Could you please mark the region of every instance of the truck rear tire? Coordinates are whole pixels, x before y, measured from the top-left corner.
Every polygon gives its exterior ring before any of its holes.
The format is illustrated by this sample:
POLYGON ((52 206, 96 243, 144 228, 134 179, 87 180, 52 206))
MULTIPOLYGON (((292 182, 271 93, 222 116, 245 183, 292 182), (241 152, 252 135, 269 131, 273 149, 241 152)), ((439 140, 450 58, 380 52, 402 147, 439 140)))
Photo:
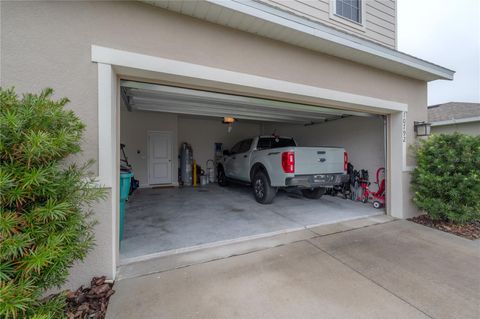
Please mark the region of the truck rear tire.
POLYGON ((302 193, 304 197, 311 199, 318 199, 322 197, 322 195, 324 195, 326 191, 326 189, 322 187, 318 188, 310 189, 302 189, 302 193))
POLYGON ((254 176, 252 181, 253 191, 255 199, 258 203, 265 204, 271 204, 276 194, 276 188, 272 187, 268 177, 263 171, 258 171, 254 176))
POLYGON ((228 185, 228 181, 225 174, 224 168, 221 166, 219 166, 217 172, 217 181, 220 186, 224 187, 228 185))

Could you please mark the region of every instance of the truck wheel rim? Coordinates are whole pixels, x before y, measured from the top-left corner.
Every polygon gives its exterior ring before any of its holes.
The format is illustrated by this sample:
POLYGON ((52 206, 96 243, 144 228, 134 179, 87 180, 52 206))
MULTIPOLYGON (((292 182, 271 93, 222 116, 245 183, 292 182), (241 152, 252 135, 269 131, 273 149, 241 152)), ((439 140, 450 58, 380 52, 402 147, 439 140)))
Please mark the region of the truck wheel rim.
POLYGON ((255 183, 255 193, 258 198, 263 198, 264 194, 264 187, 263 183, 259 178, 255 183))
POLYGON ((218 180, 221 184, 224 180, 224 176, 223 171, 219 171, 218 176, 218 180))

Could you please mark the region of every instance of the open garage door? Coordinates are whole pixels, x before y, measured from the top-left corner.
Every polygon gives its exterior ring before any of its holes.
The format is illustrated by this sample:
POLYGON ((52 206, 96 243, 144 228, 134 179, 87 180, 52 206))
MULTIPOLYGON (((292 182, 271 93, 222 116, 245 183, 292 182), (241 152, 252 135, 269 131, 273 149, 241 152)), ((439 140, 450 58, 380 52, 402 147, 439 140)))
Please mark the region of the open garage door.
POLYGON ((271 100, 213 92, 131 81, 121 81, 122 97, 129 110, 152 111, 180 114, 219 117, 234 117, 238 119, 272 122, 279 122, 305 124, 319 123, 349 116, 372 116, 371 114, 351 111, 271 100))
MULTIPOLYGON (((267 99, 180 87, 125 80, 121 82, 121 103, 120 140, 125 146, 126 156, 141 187, 131 195, 126 205, 123 240, 120 249, 121 263, 125 263, 212 246, 299 230, 310 229, 319 225, 383 214, 383 210, 374 209, 371 203, 364 203, 330 193, 317 200, 309 198, 295 187, 280 188, 272 205, 261 205, 255 202, 251 185, 231 183, 226 187, 221 187, 217 184, 218 170, 215 170, 222 161, 222 150, 249 149, 255 139, 261 137, 282 136, 294 139, 298 146, 314 149, 319 161, 326 158, 315 147, 344 148, 349 154, 350 160, 358 171, 364 169, 370 172, 371 191, 376 191, 375 174, 377 169, 385 165, 385 149, 384 118, 374 114, 267 99), (178 184, 182 177, 182 155, 184 144, 189 146, 196 164, 196 170, 208 175, 213 164, 214 176, 206 186, 197 178, 197 187, 178 184), (226 117, 235 119, 232 131, 223 123, 226 117)), ((341 150, 341 168, 343 172, 343 150, 341 150)), ((246 153, 237 156, 242 159, 246 153)), ((279 163, 277 169, 283 169, 279 163)))

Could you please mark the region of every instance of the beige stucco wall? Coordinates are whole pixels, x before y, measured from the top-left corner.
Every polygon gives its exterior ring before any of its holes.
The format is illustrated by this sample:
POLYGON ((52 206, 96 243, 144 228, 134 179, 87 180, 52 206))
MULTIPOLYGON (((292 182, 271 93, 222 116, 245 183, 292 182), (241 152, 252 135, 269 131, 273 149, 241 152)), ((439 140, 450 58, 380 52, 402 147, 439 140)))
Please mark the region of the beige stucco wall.
POLYGON ((432 126, 431 129, 431 133, 434 134, 450 134, 456 132, 477 136, 480 135, 480 122, 471 122, 469 123, 463 123, 447 125, 437 126, 432 126))
POLYGON ((92 252, 88 254, 83 262, 76 263, 70 272, 71 275, 68 281, 64 286, 65 289, 77 289, 81 285, 89 284, 93 276, 105 275, 110 276, 112 269, 113 260, 112 253, 112 232, 111 230, 113 221, 110 213, 112 208, 110 200, 111 196, 110 190, 106 190, 106 199, 94 206, 95 218, 99 223, 95 226, 95 240, 96 242, 92 252))
POLYGON ((268 124, 263 126, 263 134, 270 134, 274 131, 277 135, 294 137, 299 146, 337 146, 345 148, 349 156, 349 160, 354 166, 356 170, 364 169, 368 170, 373 191, 377 189, 373 183, 375 180, 375 173, 378 168, 385 166, 384 137, 383 119, 378 117, 350 117, 333 121, 309 126, 285 124, 268 124))
MULTIPOLYGON (((68 96, 71 101, 68 107, 74 110, 87 125, 83 148, 83 158, 98 159, 97 88, 97 65, 91 62, 90 49, 93 44, 161 57, 179 60, 262 76, 406 103, 409 107, 407 122, 407 143, 413 143, 413 121, 426 120, 427 87, 426 83, 315 52, 173 13, 146 4, 134 2, 51 2, 1 1, 1 29, 0 86, 15 86, 18 92, 38 91, 47 86, 54 88, 57 96, 68 96)), ((97 247, 88 258, 99 263, 88 263, 75 270, 71 287, 86 283, 87 275, 113 274, 108 269, 111 263, 109 251, 113 251, 112 228, 108 223, 111 212, 107 200, 104 204, 98 205, 95 209, 98 218, 97 247)), ((414 214, 413 209, 405 214, 414 214)))

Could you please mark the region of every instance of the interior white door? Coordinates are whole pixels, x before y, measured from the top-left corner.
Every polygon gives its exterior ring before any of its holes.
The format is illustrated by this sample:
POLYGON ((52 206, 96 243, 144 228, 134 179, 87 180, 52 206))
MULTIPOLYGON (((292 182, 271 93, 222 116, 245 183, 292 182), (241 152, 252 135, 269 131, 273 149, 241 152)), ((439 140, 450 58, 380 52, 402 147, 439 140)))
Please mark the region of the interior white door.
POLYGON ((148 174, 149 178, 149 184, 172 184, 172 141, 170 132, 150 132, 148 136, 149 156, 148 174))

